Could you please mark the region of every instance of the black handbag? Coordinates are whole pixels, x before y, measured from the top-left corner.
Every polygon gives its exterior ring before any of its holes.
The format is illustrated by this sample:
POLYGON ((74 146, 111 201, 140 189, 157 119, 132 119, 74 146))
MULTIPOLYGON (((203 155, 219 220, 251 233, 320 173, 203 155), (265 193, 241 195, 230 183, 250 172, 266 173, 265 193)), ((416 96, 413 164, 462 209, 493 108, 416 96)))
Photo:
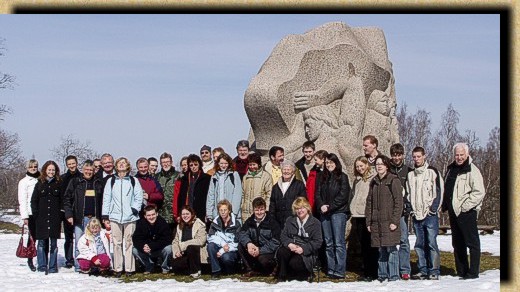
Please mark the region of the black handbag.
POLYGON ((24 241, 23 237, 24 233, 24 229, 25 225, 22 226, 22 231, 21 236, 16 252, 16 256, 20 258, 31 258, 36 257, 36 250, 35 243, 29 232, 28 233, 29 238, 29 242, 27 246, 24 245, 24 241))

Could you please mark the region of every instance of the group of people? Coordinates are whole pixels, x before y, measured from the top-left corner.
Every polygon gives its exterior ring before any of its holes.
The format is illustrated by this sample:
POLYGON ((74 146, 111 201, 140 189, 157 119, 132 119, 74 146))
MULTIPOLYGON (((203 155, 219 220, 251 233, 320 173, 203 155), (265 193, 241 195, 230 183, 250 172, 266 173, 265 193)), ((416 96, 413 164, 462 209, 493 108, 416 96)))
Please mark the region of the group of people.
POLYGON ((62 221, 65 238, 65 267, 84 273, 112 273, 117 277, 135 274, 137 263, 145 273, 184 273, 198 279, 203 264, 210 264, 212 279, 244 269, 243 276, 271 275, 279 281, 290 279, 311 280, 320 260, 329 279, 345 278, 347 261, 346 240, 347 221, 350 220, 360 242, 364 273, 360 280, 394 281, 400 279, 422 279, 439 280, 440 258, 436 240, 439 228, 439 211, 448 211, 452 233, 456 270, 461 279, 477 278, 479 274, 480 246, 477 224, 478 214, 485 192, 480 171, 472 162, 467 144, 457 143, 453 149, 454 161, 448 166, 445 177, 427 162, 425 149, 418 146, 412 150, 414 168, 404 165, 404 147, 398 143, 390 147, 390 158, 380 153, 376 137, 370 135, 363 138, 362 148, 365 154, 353 161, 355 179, 349 179, 338 156, 325 150, 316 150, 313 142, 307 140, 302 147, 303 157, 295 163, 284 158, 284 148, 274 145, 268 153, 269 161, 263 165, 261 155, 250 150, 248 141, 242 140, 237 143, 237 155, 234 159, 220 147, 213 149, 205 144, 200 150, 200 155, 192 154, 180 159, 180 172, 175 169, 171 155, 165 152, 158 158, 139 158, 136 162, 137 173, 133 175, 130 161, 123 157, 114 160, 111 154, 104 154, 98 159, 84 161, 79 172, 77 158, 71 155, 65 159, 67 170, 62 176, 55 161, 47 161, 38 172, 38 162, 32 158, 27 164, 27 175, 20 181, 18 192, 21 216, 37 243, 37 267, 28 259, 29 269, 46 273, 58 273, 57 253, 62 221), (417 239, 414 248, 418 257, 418 273, 411 276, 408 225, 410 216, 417 239), (470 261, 466 255, 469 247, 470 261))

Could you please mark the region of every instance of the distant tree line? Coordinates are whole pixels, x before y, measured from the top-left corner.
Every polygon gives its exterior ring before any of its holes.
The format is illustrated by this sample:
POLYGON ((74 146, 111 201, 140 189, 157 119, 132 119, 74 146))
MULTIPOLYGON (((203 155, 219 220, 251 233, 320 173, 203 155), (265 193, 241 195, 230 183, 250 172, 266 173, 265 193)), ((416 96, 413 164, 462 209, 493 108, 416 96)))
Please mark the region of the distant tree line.
MULTIPOLYGON (((426 149, 428 163, 438 169, 444 177, 448 165, 454 161, 454 157, 452 149, 455 143, 464 142, 468 144, 470 149, 470 154, 476 166, 481 170, 486 190, 486 194, 478 220, 478 224, 500 226, 500 127, 495 127, 490 131, 487 145, 481 145, 480 141, 473 130, 466 130, 461 133, 458 127, 460 115, 450 103, 442 115, 439 128, 432 134, 430 113, 424 109, 417 109, 415 113, 410 113, 405 102, 397 111, 400 140, 404 147, 406 155, 405 160, 412 167, 413 163, 411 152, 414 147, 420 146, 426 149)), ((448 214, 441 214, 440 225, 449 225, 448 214)))

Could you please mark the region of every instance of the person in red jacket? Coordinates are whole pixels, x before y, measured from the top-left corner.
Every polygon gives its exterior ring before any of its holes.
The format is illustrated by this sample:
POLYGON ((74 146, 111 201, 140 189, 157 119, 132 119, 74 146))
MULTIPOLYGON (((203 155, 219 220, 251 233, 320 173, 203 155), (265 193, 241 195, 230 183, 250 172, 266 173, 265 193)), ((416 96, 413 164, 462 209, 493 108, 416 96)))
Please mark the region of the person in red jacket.
MULTIPOLYGON (((153 205, 157 208, 161 208, 164 200, 164 196, 162 187, 159 183, 149 172, 149 163, 147 159, 142 157, 137 160, 136 165, 138 169, 138 173, 134 176, 138 179, 143 191, 143 210, 145 206, 153 205)), ((144 214, 141 214, 141 218, 142 218, 144 214)))
POLYGON ((178 213, 179 208, 178 207, 178 198, 181 185, 181 180, 183 176, 187 173, 188 169, 188 156, 185 156, 181 158, 180 163, 181 172, 180 174, 175 181, 174 184, 172 207, 172 212, 174 220, 178 223, 180 222, 180 213, 178 213))
POLYGON ((318 214, 315 208, 315 191, 318 184, 318 174, 321 173, 324 167, 325 158, 328 154, 328 152, 324 150, 319 150, 314 153, 314 159, 315 165, 311 170, 308 175, 306 184, 307 196, 313 214, 318 214))

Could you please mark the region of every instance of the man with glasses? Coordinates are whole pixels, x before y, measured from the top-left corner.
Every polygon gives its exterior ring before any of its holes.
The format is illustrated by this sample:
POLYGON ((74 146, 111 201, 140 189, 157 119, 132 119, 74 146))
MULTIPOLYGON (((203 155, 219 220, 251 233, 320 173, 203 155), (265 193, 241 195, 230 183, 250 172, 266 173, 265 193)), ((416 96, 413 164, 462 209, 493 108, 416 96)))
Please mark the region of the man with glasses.
POLYGON ((249 162, 248 158, 249 154, 249 142, 246 140, 239 140, 236 147, 237 152, 237 156, 233 159, 234 167, 234 168, 239 174, 241 179, 244 177, 248 170, 248 166, 249 162))
POLYGON ((163 206, 159 209, 159 213, 166 221, 169 225, 172 231, 174 230, 174 226, 176 221, 172 214, 172 207, 174 187, 175 182, 180 174, 173 165, 173 159, 171 153, 163 152, 160 156, 161 171, 157 173, 156 177, 163 190, 164 197, 163 206))
POLYGON ((214 161, 212 160, 211 153, 211 147, 207 145, 205 145, 201 147, 200 152, 200 157, 202 161, 202 169, 204 173, 208 173, 208 171, 211 171, 214 167, 214 161))
POLYGON ((101 168, 101 160, 98 158, 97 158, 93 160, 94 174, 97 174, 98 172, 101 168))
POLYGON ((110 178, 116 173, 114 167, 114 160, 112 155, 108 153, 106 153, 101 156, 101 166, 103 169, 103 171, 99 171, 96 173, 96 177, 103 180, 103 186, 106 186, 105 185, 109 178, 110 178))

